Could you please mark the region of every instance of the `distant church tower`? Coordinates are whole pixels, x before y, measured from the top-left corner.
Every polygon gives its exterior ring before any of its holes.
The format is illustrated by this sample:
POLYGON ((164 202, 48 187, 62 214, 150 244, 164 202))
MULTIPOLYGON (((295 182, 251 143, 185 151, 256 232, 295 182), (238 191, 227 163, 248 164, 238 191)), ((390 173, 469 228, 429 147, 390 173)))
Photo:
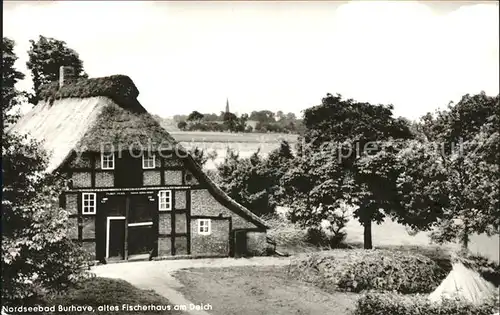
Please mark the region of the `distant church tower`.
POLYGON ((230 112, 229 107, 229 102, 227 97, 226 101, 226 105, 225 112, 228 113, 230 112))

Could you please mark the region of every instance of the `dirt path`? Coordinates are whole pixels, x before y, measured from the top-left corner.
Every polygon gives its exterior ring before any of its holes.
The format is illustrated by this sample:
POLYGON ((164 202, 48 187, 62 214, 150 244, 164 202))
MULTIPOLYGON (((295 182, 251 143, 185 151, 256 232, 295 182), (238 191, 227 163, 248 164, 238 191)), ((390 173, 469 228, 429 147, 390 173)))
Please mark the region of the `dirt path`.
POLYGON ((206 267, 210 268, 240 266, 265 266, 286 265, 290 263, 290 258, 262 257, 247 258, 236 259, 232 258, 200 259, 184 260, 174 260, 152 261, 121 263, 102 265, 93 267, 91 271, 100 277, 116 278, 125 280, 137 287, 143 289, 152 290, 165 297, 174 305, 183 305, 187 306, 187 313, 195 315, 210 315, 206 311, 194 309, 190 310, 190 306, 195 304, 188 300, 177 290, 183 285, 173 277, 172 273, 178 270, 186 268, 202 268, 206 267))

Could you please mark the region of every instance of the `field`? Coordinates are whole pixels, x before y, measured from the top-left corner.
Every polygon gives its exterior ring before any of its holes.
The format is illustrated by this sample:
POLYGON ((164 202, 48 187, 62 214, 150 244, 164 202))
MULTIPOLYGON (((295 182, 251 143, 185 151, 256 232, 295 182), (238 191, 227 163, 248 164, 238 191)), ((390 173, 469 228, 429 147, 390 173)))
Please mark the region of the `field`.
POLYGON ((278 148, 281 140, 285 140, 294 145, 297 141, 297 135, 289 134, 257 133, 234 133, 212 132, 173 132, 169 133, 187 149, 197 147, 206 151, 216 151, 218 157, 213 161, 209 161, 205 166, 206 169, 214 169, 217 164, 223 162, 228 147, 229 148, 240 153, 240 157, 244 158, 249 157, 255 152, 260 149, 260 155, 265 156, 275 149, 278 148))
POLYGON ((240 143, 278 143, 282 140, 286 140, 293 143, 297 141, 297 135, 291 134, 263 133, 237 133, 215 132, 195 132, 191 131, 187 132, 177 131, 171 131, 170 133, 177 141, 185 143, 188 142, 206 142, 211 143, 215 142, 226 143, 231 143, 235 142, 240 143))

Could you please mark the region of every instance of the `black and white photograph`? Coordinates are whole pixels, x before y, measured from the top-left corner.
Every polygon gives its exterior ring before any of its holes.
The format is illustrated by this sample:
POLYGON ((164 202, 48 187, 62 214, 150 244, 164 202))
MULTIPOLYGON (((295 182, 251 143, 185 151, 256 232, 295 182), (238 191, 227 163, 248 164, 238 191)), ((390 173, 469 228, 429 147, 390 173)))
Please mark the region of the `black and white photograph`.
POLYGON ((2 77, 2 248, 1 315, 33 314, 90 315, 292 315, 500 315, 500 130, 499 1, 86 1, 68 0, 20 1, 3 1, 2 77))

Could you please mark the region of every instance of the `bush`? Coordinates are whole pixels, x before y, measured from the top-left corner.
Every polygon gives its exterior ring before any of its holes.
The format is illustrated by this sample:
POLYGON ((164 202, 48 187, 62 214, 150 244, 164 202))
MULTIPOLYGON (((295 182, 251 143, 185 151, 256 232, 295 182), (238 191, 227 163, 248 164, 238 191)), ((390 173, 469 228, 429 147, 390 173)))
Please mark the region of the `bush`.
POLYGON ((330 292, 335 291, 341 291, 360 292, 365 290, 392 291, 403 293, 427 293, 433 291, 447 274, 433 261, 423 255, 403 253, 397 251, 379 250, 335 250, 318 254, 312 254, 305 258, 293 261, 290 268, 291 274, 305 281, 310 282, 330 292))
POLYGON ((378 294, 370 293, 358 299, 354 315, 377 315, 381 314, 402 315, 483 315, 492 315, 498 307, 497 303, 493 301, 477 306, 458 299, 451 299, 445 300, 441 303, 434 303, 428 300, 426 296, 416 295, 384 294, 378 294))
POLYGON ((304 242, 305 238, 306 232, 297 225, 290 222, 275 214, 262 217, 270 227, 267 234, 271 239, 275 241, 277 247, 304 247, 308 245, 304 242))

